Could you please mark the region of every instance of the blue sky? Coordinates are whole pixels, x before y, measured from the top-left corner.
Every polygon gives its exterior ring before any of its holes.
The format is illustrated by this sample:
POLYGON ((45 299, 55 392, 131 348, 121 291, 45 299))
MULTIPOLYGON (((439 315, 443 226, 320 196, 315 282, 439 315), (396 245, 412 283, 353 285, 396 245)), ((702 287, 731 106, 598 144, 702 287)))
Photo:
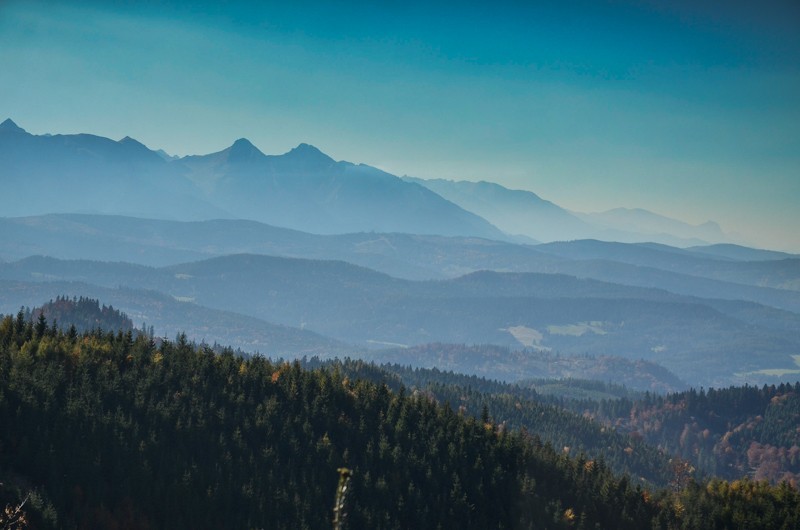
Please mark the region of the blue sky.
POLYGON ((641 207, 695 223, 712 219, 756 245, 800 252, 800 5, 796 2, 547 2, 381 3, 253 2, 46 2, 0 1, 0 120, 10 117, 31 132, 89 132, 118 139, 128 135, 178 155, 214 152, 245 136, 266 153, 281 153, 304 141, 315 145, 335 158, 367 163, 399 175, 494 181, 513 188, 530 190, 565 207, 586 212, 621 207, 641 207))

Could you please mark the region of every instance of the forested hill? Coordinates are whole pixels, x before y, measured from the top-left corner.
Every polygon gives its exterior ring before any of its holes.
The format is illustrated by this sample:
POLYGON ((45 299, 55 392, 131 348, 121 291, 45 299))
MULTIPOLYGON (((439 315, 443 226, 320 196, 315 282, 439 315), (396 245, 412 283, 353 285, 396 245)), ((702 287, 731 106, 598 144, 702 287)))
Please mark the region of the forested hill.
POLYGON ((55 325, 67 331, 73 325, 78 333, 100 329, 111 331, 121 331, 126 332, 134 329, 134 325, 131 319, 124 313, 111 306, 101 305, 98 300, 86 297, 73 297, 59 296, 45 304, 32 310, 28 309, 24 310, 29 319, 36 320, 43 318, 55 325))
POLYGON ((353 469, 352 487, 345 504, 349 529, 414 528, 796 528, 800 523, 800 495, 794 488, 749 482, 693 484, 677 492, 649 491, 633 486, 627 477, 614 476, 602 461, 570 457, 542 443, 538 436, 501 428, 497 423, 468 417, 425 396, 391 391, 387 386, 348 378, 339 370, 303 370, 299 364, 277 364, 261 358, 244 359, 226 351, 219 355, 181 340, 156 344, 143 334, 101 332, 74 335, 18 317, 0 320, 0 503, 18 503, 27 491, 34 491, 25 506, 32 528, 329 528, 338 466, 353 469))
POLYGON ((701 472, 727 478, 739 477, 749 474, 759 480, 767 480, 773 483, 787 481, 797 486, 800 482, 800 383, 790 384, 736 387, 704 390, 692 390, 665 396, 648 395, 643 399, 633 401, 625 399, 597 404, 584 403, 585 408, 595 408, 591 414, 594 418, 640 437, 672 454, 691 460, 701 472))
POLYGON ((326 367, 342 371, 352 379, 363 379, 376 383, 384 383, 396 392, 404 391, 423 396, 442 404, 447 403, 461 414, 496 423, 504 429, 523 430, 532 433, 561 452, 574 456, 581 455, 588 459, 602 459, 614 472, 630 475, 632 483, 648 486, 666 487, 686 480, 691 474, 687 472, 689 466, 635 437, 606 427, 564 407, 561 400, 539 395, 534 389, 436 369, 414 369, 395 364, 378 365, 358 360, 339 360, 323 361, 313 358, 302 363, 306 367, 326 367))
POLYGON ((582 453, 589 457, 601 457, 616 472, 629 474, 633 480, 645 484, 663 486, 674 485, 690 477, 698 479, 712 477, 733 480, 748 476, 775 484, 786 481, 797 488, 800 479, 800 383, 686 391, 660 395, 596 381, 568 379, 521 380, 514 384, 446 371, 385 363, 380 365, 359 360, 321 360, 313 358, 304 362, 306 367, 337 366, 350 376, 385 383, 397 390, 402 384, 411 391, 424 393, 433 399, 458 406, 460 412, 478 417, 485 411, 495 421, 507 426, 536 432, 544 441, 573 455, 582 453))

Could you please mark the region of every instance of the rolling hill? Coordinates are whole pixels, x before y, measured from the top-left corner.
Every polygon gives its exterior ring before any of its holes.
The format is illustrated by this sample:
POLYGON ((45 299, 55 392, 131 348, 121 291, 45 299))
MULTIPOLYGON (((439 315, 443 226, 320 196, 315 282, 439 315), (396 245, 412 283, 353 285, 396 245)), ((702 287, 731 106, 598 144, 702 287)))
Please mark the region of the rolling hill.
MULTIPOLYGON (((276 324, 304 328, 339 340, 365 346, 426 344, 431 342, 490 344, 573 354, 616 355, 635 360, 642 359, 661 364, 691 384, 719 384, 768 381, 798 372, 793 357, 800 349, 800 340, 791 328, 792 314, 785 314, 786 326, 767 327, 739 319, 750 314, 769 320, 775 310, 752 304, 741 305, 672 294, 665 291, 629 287, 559 275, 494 273, 480 273, 452 280, 422 281, 403 280, 342 262, 293 259, 253 255, 236 255, 159 268, 86 261, 61 261, 42 257, 0 265, 0 279, 48 282, 88 281, 111 288, 121 285, 139 289, 152 289, 212 309, 243 314, 276 324)), ((114 303, 130 314, 132 310, 114 303)))
POLYGON ((800 296, 796 291, 760 285, 767 282, 786 287, 800 275, 796 260, 737 262, 692 251, 659 245, 610 244, 594 241, 532 246, 475 238, 387 233, 364 233, 321 236, 243 220, 220 220, 197 222, 179 222, 140 219, 127 217, 63 214, 17 218, 0 218, 0 259, 15 261, 33 255, 47 255, 65 259, 87 259, 101 261, 121 261, 156 266, 171 265, 232 254, 247 253, 311 259, 342 260, 386 273, 399 278, 418 280, 451 278, 481 270, 557 273, 627 285, 664 289, 678 294, 728 300, 745 300, 800 313, 800 296), (713 279, 727 276, 750 284, 713 279))
POLYGON ((309 331, 270 323, 244 314, 214 309, 179 300, 162 293, 141 289, 103 287, 82 282, 70 281, 28 282, 0 280, 0 313, 15 315, 21 306, 34 307, 60 296, 75 297, 85 296, 94 298, 124 310, 138 328, 153 326, 155 334, 160 337, 173 338, 182 333, 199 342, 223 344, 250 353, 259 353, 277 358, 295 358, 307 355, 316 355, 324 357, 335 355, 343 356, 356 354, 360 349, 309 331))

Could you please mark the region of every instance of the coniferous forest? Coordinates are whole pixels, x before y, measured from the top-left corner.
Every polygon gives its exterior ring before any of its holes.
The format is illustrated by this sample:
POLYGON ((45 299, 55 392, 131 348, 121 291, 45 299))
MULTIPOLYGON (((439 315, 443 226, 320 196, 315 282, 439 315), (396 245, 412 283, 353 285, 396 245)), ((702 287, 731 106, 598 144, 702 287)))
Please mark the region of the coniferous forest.
POLYGON ((340 467, 352 470, 351 484, 344 502, 344 528, 797 528, 800 523, 800 493, 786 482, 776 486, 760 481, 685 480, 663 488, 638 484, 627 475, 614 473, 603 459, 567 452, 543 440, 536 432, 497 422, 486 405, 479 416, 463 412, 456 404, 428 394, 352 376, 337 364, 314 368, 198 347, 180 335, 175 341, 155 340, 144 333, 63 330, 40 318, 33 322, 23 312, 0 321, 0 502, 13 508, 27 498, 24 508, 28 528, 330 528, 340 467))

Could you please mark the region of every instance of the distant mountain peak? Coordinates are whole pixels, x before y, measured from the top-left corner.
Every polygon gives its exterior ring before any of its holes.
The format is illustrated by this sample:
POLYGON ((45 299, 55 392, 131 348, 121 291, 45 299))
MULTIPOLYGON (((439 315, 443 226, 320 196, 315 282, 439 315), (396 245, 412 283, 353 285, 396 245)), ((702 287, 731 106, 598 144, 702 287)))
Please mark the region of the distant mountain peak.
POLYGON ((131 161, 142 161, 147 160, 150 162, 160 161, 163 159, 158 154, 151 150, 145 145, 137 140, 127 136, 117 142, 118 145, 122 147, 123 151, 129 159, 131 161))
POLYGON ((710 220, 696 226, 703 228, 708 228, 721 231, 721 226, 717 222, 710 220))
POLYGON ((159 150, 154 151, 165 160, 170 161, 179 159, 180 157, 176 155, 171 155, 162 149, 157 149, 159 150))
POLYGON ((25 130, 21 128, 12 120, 9 118, 0 123, 0 132, 25 132, 25 130))
POLYGON ((235 162, 250 162, 264 157, 265 155, 246 138, 240 138, 235 141, 228 150, 228 161, 235 162))
POLYGON ((146 149, 146 146, 140 142, 134 139, 129 136, 125 136, 123 139, 119 140, 119 144, 145 147, 146 149))
POLYGON ((261 152, 246 138, 239 138, 232 144, 231 148, 246 149, 255 150, 261 152))
POLYGON ((328 163, 334 162, 334 160, 330 157, 314 146, 306 143, 300 143, 299 145, 288 152, 285 156, 306 160, 321 161, 328 163))
POLYGON ((312 145, 305 143, 301 143, 291 151, 308 152, 322 153, 319 149, 312 145))

